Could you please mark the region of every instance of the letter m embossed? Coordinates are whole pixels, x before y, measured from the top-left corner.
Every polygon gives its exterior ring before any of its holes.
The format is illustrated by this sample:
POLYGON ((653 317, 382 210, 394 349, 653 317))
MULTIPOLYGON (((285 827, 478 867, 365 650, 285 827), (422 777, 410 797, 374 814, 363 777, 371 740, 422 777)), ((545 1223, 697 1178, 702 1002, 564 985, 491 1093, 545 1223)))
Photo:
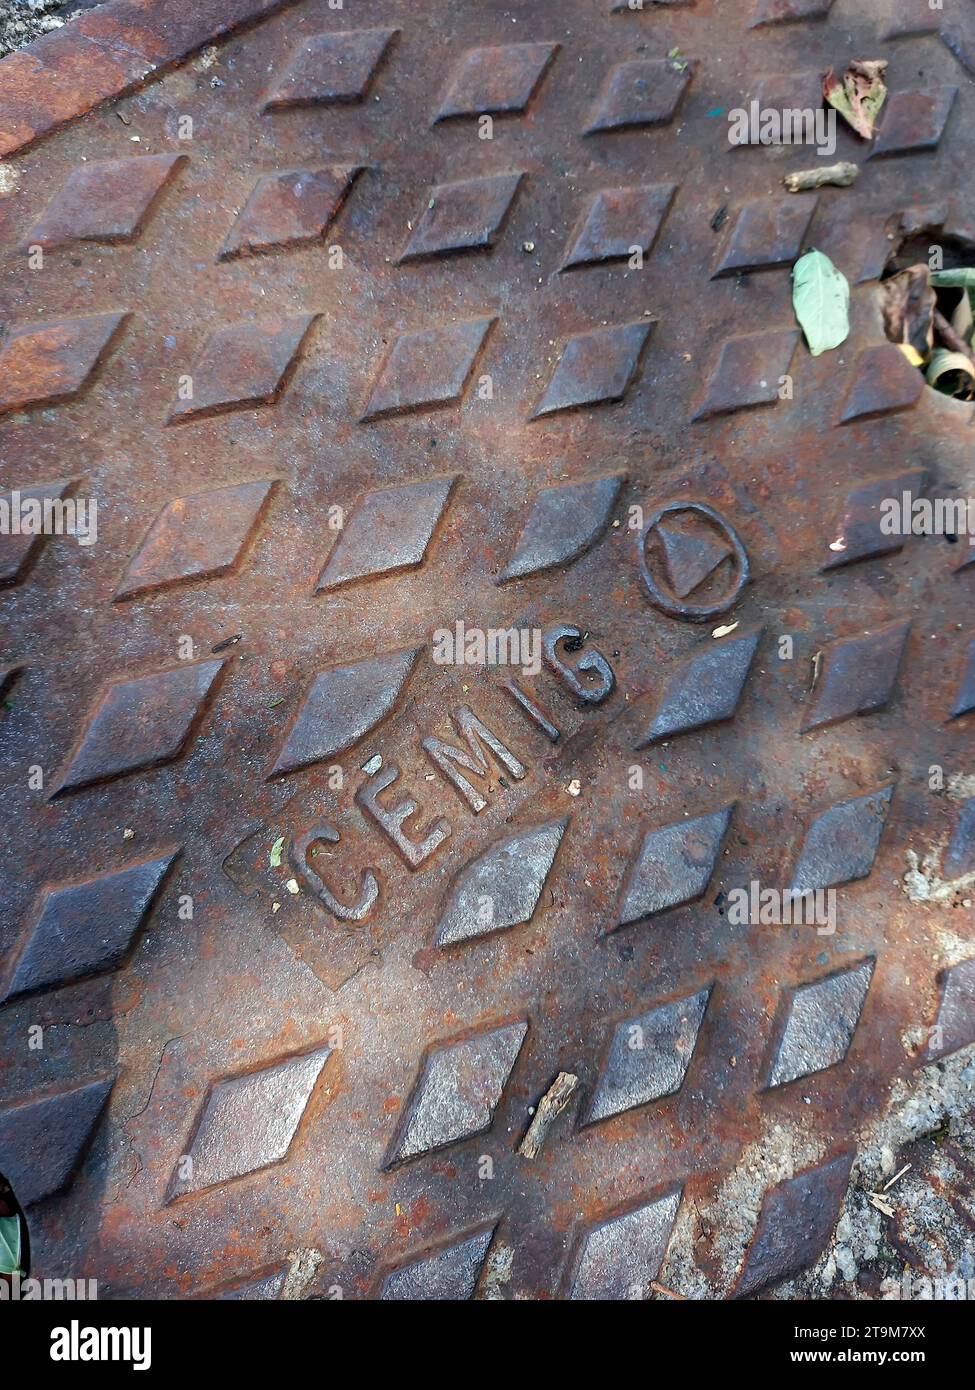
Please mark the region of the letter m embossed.
POLYGON ((466 742, 469 752, 432 736, 422 740, 422 747, 435 765, 447 778, 476 814, 487 805, 486 797, 464 776, 465 771, 480 778, 488 776, 490 770, 485 746, 499 767, 503 767, 514 780, 521 780, 526 774, 526 768, 512 752, 481 722, 469 707, 461 706, 452 715, 453 723, 466 742))

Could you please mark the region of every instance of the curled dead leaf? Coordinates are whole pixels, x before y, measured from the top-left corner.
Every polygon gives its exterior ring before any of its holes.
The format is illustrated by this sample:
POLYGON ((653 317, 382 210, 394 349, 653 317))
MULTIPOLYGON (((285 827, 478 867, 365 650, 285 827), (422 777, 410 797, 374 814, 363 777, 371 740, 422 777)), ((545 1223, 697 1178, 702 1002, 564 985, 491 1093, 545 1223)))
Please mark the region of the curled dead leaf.
POLYGON ((938 347, 933 353, 926 371, 927 383, 944 394, 963 400, 971 400, 975 395, 975 367, 969 358, 961 353, 938 347))
POLYGON ((923 362, 929 361, 934 343, 934 317, 937 305, 936 295, 929 283, 929 273, 926 264, 916 264, 896 274, 882 283, 883 303, 882 308, 885 331, 890 341, 911 346, 923 362))

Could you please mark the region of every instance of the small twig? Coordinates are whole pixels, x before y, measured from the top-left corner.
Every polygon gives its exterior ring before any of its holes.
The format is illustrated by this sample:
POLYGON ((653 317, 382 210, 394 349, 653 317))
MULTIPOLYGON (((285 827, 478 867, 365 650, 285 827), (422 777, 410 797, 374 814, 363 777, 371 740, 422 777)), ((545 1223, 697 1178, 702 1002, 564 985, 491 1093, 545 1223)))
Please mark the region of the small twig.
POLYGON ((911 1169, 912 1165, 907 1163, 889 1180, 880 1191, 885 1192, 891 1187, 906 1173, 911 1169))
POLYGON ((975 356, 970 348, 955 330, 939 310, 935 309, 933 319, 935 331, 946 348, 962 354, 975 365, 975 356))
POLYGON ((541 1100, 527 1132, 517 1152, 524 1158, 534 1159, 540 1151, 552 1124, 565 1108, 578 1083, 578 1077, 573 1074, 560 1072, 551 1086, 541 1100))
POLYGON ((829 184, 845 187, 851 185, 858 178, 859 168, 855 163, 841 161, 834 165, 791 173, 784 177, 783 183, 790 192, 808 191, 829 184))
POLYGON ((670 1298, 680 1301, 686 1301, 686 1297, 668 1288, 655 1280, 651 1280, 649 1286, 653 1292, 664 1295, 670 1298))

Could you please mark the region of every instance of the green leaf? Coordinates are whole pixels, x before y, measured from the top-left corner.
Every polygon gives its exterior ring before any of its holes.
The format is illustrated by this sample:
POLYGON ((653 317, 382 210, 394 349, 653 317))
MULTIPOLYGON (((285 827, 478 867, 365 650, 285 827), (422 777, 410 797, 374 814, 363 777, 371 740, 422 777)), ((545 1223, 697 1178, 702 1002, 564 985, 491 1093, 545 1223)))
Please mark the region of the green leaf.
POLYGON ((929 278, 931 285, 937 288, 961 288, 975 290, 975 268, 958 268, 960 269, 944 270, 931 272, 929 278))
POLYGON ((21 1232, 20 1217, 16 1214, 9 1217, 0 1217, 0 1275, 16 1273, 20 1268, 21 1248, 21 1232))
POLYGON ((793 302, 796 316, 804 332, 811 354, 817 356, 842 344, 849 334, 849 285, 844 275, 838 271, 827 256, 815 249, 800 257, 793 269, 793 302))
POLYGON ((282 836, 275 841, 271 849, 269 862, 269 866, 273 868, 281 865, 284 842, 284 837, 282 836))

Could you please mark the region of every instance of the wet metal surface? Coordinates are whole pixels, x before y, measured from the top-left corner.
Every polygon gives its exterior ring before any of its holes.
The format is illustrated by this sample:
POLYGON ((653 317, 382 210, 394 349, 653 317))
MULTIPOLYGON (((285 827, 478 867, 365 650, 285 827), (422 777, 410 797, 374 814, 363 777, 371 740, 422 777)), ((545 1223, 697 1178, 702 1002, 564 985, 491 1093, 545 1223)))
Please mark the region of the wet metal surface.
POLYGON ((0 1166, 29 1210, 35 1273, 98 1278, 101 1296, 278 1298, 295 1251, 319 1253, 306 1296, 628 1299, 658 1278, 680 1293, 679 1243, 715 1298, 763 1295, 828 1249, 858 1143, 898 1080, 974 1041, 972 889, 910 900, 903 883, 909 849, 949 881, 973 873, 974 577, 966 536, 884 535, 877 512, 884 497, 973 495, 972 407, 936 395, 883 333, 878 287, 894 227, 972 229, 973 8, 908 30, 881 0, 705 0, 674 6, 363 0, 342 10, 303 0, 280 11, 227 1, 155 25, 147 57, 109 37, 69 76, 71 23, 46 51, 62 76, 34 95, 39 56, 0 63, 0 212, 0 496, 97 501, 97 537, 1 535, 0 1166), (728 110, 803 92, 841 58, 887 57, 891 97, 873 159, 841 122, 834 157, 862 163, 857 185, 791 198, 780 179, 817 163, 815 148, 730 144, 728 110), (789 267, 811 245, 827 251, 852 284, 852 335, 814 359, 794 324, 789 267), (731 920, 729 894, 753 885, 836 890, 836 930, 731 920), (731 1247, 712 1218, 742 1160, 788 1136, 807 1153, 749 1197, 758 1215, 731 1247), (534 1160, 516 1152, 541 1098, 563 1070, 581 1083, 534 1160))

